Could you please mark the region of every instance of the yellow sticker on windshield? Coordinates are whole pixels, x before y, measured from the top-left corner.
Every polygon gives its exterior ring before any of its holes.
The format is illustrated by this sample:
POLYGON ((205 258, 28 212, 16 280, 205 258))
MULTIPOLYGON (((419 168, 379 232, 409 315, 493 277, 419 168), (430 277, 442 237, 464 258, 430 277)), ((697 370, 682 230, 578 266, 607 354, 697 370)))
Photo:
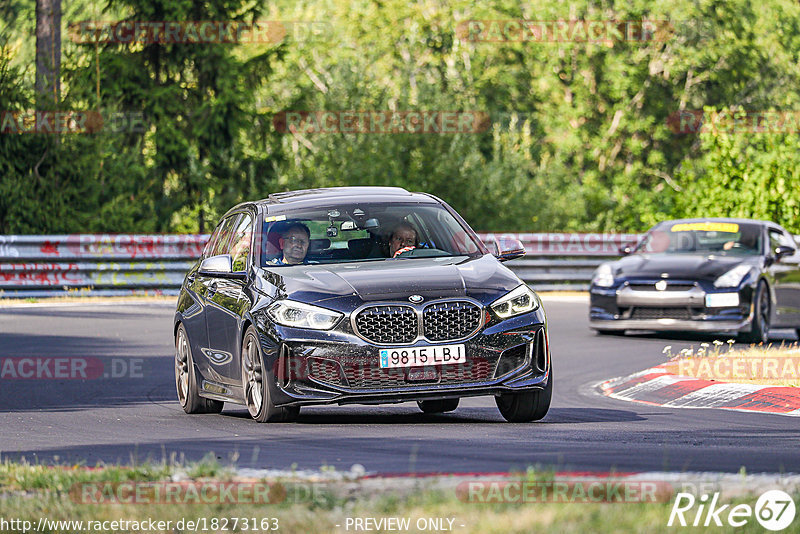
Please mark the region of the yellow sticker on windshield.
POLYGON ((700 231, 713 231, 731 233, 735 233, 739 231, 739 225, 735 223, 709 222, 703 222, 699 223, 683 223, 677 224, 671 227, 670 231, 673 232, 700 231))

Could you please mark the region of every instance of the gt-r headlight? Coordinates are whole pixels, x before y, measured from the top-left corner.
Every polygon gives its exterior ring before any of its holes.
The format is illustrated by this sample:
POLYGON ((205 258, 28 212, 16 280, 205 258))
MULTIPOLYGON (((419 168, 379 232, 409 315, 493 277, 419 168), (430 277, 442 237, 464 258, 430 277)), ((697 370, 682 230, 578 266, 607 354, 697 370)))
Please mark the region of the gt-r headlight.
POLYGON ((280 300, 271 305, 266 311, 274 321, 280 325, 299 328, 305 328, 321 330, 327 330, 333 327, 343 315, 342 313, 311 305, 290 300, 280 300))
POLYGON ((526 285, 524 284, 519 286, 494 302, 490 306, 494 313, 503 319, 536 310, 540 306, 539 297, 526 285))
POLYGON ((612 270, 610 264, 601 264, 596 270, 594 274, 593 273, 592 284, 593 284, 599 287, 611 287, 614 283, 614 278, 612 270))
POLYGON ((738 287, 741 282, 751 269, 751 266, 747 265, 739 265, 717 278, 714 282, 714 287, 738 287))

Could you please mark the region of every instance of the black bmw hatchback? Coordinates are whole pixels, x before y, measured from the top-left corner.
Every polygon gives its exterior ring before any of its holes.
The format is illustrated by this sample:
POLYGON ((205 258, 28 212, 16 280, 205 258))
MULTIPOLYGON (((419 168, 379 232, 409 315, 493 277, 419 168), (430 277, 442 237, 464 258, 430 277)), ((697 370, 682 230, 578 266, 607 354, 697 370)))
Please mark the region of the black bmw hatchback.
POLYGON ((217 226, 197 263, 189 270, 180 292, 174 323, 176 349, 175 370, 178 397, 186 413, 220 412, 225 402, 244 405, 258 422, 293 420, 303 405, 360 403, 375 404, 416 401, 424 413, 455 411, 461 397, 492 395, 504 419, 519 422, 543 419, 549 408, 553 384, 545 314, 538 296, 501 262, 524 255, 524 248, 515 240, 496 243, 492 254, 453 208, 431 195, 384 187, 347 187, 279 193, 260 201, 243 203, 230 210, 217 226))
POLYGON ((634 249, 622 250, 627 256, 617 261, 602 264, 595 272, 590 290, 590 327, 602 333, 629 330, 664 330, 739 334, 750 342, 767 342, 771 327, 794 328, 800 333, 800 258, 794 238, 778 224, 759 220, 711 218, 665 221, 652 228, 634 249))

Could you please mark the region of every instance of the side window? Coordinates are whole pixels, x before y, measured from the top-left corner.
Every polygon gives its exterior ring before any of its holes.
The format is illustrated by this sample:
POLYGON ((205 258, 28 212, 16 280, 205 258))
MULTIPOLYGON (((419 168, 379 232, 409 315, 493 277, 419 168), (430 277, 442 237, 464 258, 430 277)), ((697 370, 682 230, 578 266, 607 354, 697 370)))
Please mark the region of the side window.
POLYGON ((229 252, 232 257, 232 267, 233 271, 242 271, 246 270, 251 248, 253 233, 253 220, 250 214, 244 214, 239 220, 233 235, 229 252))
POLYGON ((775 249, 780 246, 785 245, 782 232, 777 230, 769 229, 769 245, 770 249, 769 251, 771 255, 774 254, 775 249))
POLYGON ((233 215, 225 219, 220 225, 218 229, 219 234, 213 244, 209 256, 213 256, 227 253, 231 237, 233 230, 234 224, 238 218, 238 213, 237 215, 233 215))
POLYGON ((218 240, 224 225, 221 222, 215 229, 212 233, 203 250, 203 257, 206 258, 212 255, 211 251, 212 252, 215 246, 215 244, 218 240))

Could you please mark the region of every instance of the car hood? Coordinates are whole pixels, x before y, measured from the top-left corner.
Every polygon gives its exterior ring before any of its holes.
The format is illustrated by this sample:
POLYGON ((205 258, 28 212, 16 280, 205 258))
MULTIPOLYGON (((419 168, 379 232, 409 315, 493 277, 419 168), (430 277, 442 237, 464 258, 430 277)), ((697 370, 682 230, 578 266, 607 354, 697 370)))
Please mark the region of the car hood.
POLYGON ((470 297, 488 304, 520 284, 520 279, 491 255, 475 258, 454 257, 409 259, 337 264, 287 266, 264 270, 263 280, 276 288, 275 298, 288 298, 308 303, 322 303, 326 306, 338 309, 337 301, 347 308, 361 303, 382 300, 407 301, 410 295, 421 295, 426 301, 437 298, 458 297, 470 297))
POLYGON ((642 279, 662 279, 665 272, 670 279, 694 280, 701 281, 705 280, 712 281, 739 264, 758 265, 759 257, 746 257, 681 254, 636 254, 621 259, 611 264, 615 278, 642 279))

